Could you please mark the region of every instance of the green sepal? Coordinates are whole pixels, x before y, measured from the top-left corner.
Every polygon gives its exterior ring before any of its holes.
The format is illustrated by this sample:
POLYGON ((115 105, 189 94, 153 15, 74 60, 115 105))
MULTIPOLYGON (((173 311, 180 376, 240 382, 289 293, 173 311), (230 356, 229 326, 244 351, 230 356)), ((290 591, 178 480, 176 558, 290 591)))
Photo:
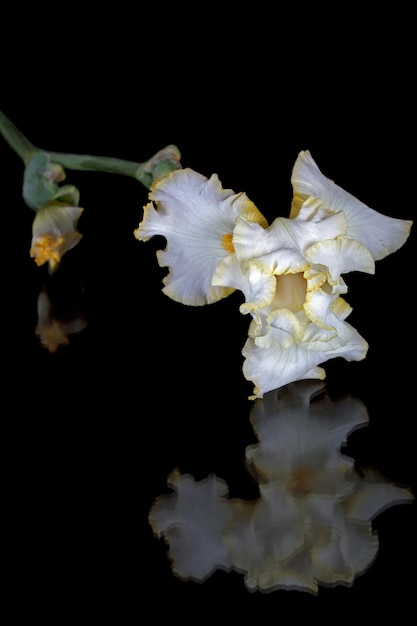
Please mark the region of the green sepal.
POLYGON ((181 169, 180 157, 181 157, 179 149, 174 145, 170 144, 158 152, 147 161, 141 164, 137 170, 135 177, 147 188, 150 189, 153 182, 162 178, 174 170, 181 169))
POLYGON ((174 170, 181 169, 181 164, 174 162, 171 160, 160 160, 155 166, 152 173, 154 181, 162 178, 174 170))
POLYGON ((153 168, 151 172, 147 171, 143 172, 137 177, 140 181, 146 188, 150 189, 153 182, 162 178, 174 170, 181 169, 181 164, 172 161, 168 159, 158 162, 153 168))
POLYGON ((24 171, 23 182, 23 197, 27 205, 34 210, 37 211, 59 193, 59 187, 56 180, 62 180, 65 176, 63 170, 59 165, 52 163, 49 155, 40 151, 36 151, 28 160, 24 171), (61 169, 62 174, 58 178, 54 176, 54 169, 61 169))
POLYGON ((67 205, 77 207, 79 206, 80 193, 78 189, 73 185, 64 185, 59 187, 57 193, 53 196, 52 200, 56 200, 67 205))

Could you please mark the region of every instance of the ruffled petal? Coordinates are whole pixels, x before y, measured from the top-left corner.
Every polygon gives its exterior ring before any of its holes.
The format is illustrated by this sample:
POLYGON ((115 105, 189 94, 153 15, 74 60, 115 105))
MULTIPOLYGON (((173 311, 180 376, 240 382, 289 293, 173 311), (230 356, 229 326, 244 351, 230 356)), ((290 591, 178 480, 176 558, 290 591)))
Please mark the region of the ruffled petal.
POLYGON ((235 254, 226 257, 219 263, 213 275, 212 285, 217 286, 229 287, 235 289, 239 289, 245 296, 246 302, 240 305, 239 309, 242 314, 246 314, 250 313, 258 320, 259 316, 258 311, 265 308, 273 301, 276 291, 276 280, 274 276, 265 272, 265 269, 257 261, 253 261, 247 269, 247 272, 243 272, 235 254))
POLYGON ((293 381, 314 377, 325 378, 324 369, 316 367, 332 358, 342 357, 349 361, 358 361, 365 358, 368 348, 368 344, 354 328, 345 322, 337 321, 336 333, 332 337, 328 337, 323 341, 322 330, 318 329, 318 335, 315 334, 315 325, 308 325, 304 336, 299 343, 294 343, 284 351, 278 343, 272 343, 266 348, 259 346, 257 339, 249 336, 241 352, 244 357, 243 372, 246 378, 254 383, 254 393, 250 398, 263 397, 264 393, 287 384, 293 381), (307 336, 309 341, 304 340, 307 336))
POLYGON ((373 257, 363 245, 357 241, 345 238, 339 238, 337 239, 320 241, 310 247, 305 254, 306 258, 313 264, 319 264, 327 267, 328 280, 332 285, 337 283, 342 274, 354 271, 359 271, 371 274, 375 273, 375 263, 373 257))
POLYGON ((158 251, 157 256, 160 267, 169 267, 169 273, 164 279, 164 292, 174 300, 190 305, 205 305, 219 300, 230 294, 235 289, 212 285, 213 275, 219 262, 234 251, 232 240, 232 234, 236 219, 240 216, 267 225, 266 220, 244 193, 235 194, 232 190, 223 189, 216 174, 209 179, 191 169, 187 168, 175 171, 161 179, 155 184, 149 195, 151 202, 145 206, 143 219, 134 233, 137 240, 146 241, 155 235, 161 235, 168 241, 164 251, 158 251))
MULTIPOLYGON (((298 343, 285 350, 281 350, 279 346, 273 345, 268 350, 258 346, 254 340, 249 336, 242 350, 242 354, 244 358, 243 371, 245 378, 254 383, 254 391, 251 399, 262 397, 266 392, 294 381, 307 377, 309 371, 317 372, 314 368, 325 359, 321 353, 304 350, 298 343)), ((320 377, 324 378, 324 373, 322 369, 320 377)))
POLYGON ((410 233, 413 221, 388 217, 372 209, 323 175, 308 150, 299 153, 294 166, 291 179, 294 192, 290 218, 297 218, 304 200, 311 196, 322 201, 330 210, 336 212, 343 211, 346 217, 348 225, 347 237, 361 243, 370 253, 374 260, 379 260, 394 252, 404 244, 410 233))
POLYGON ((262 348, 269 348, 273 346, 278 347, 282 350, 285 350, 295 343, 301 341, 305 328, 300 322, 296 315, 287 309, 279 309, 271 312, 267 319, 268 332, 255 338, 256 344, 262 348))
POLYGON ((301 272, 307 269, 309 264, 305 256, 305 251, 319 241, 336 238, 345 235, 347 228, 345 217, 343 213, 335 214, 330 213, 320 220, 305 221, 301 219, 276 218, 268 228, 263 228, 258 224, 249 222, 243 219, 238 219, 233 232, 233 245, 240 263, 244 266, 246 262, 256 258, 268 271, 278 275, 301 272))
POLYGON ((307 293, 305 298, 304 309, 306 312, 309 319, 320 328, 327 330, 334 330, 337 323, 337 319, 332 309, 332 305, 339 296, 328 293, 321 289, 316 289, 307 293))
POLYGON ((266 272, 273 274, 283 274, 289 271, 294 272, 302 272, 306 267, 306 261, 300 250, 300 246, 296 240, 297 232, 292 234, 289 228, 284 227, 289 220, 280 221, 284 218, 278 218, 269 228, 265 229, 254 223, 250 223, 241 219, 237 221, 233 234, 233 244, 239 261, 245 271, 246 265, 255 259, 264 266, 266 272))
POLYGON ((368 350, 368 344, 364 338, 349 324, 345 321, 337 320, 335 318, 335 327, 336 333, 323 339, 323 330, 313 324, 308 325, 302 344, 305 351, 312 351, 321 354, 320 362, 323 363, 327 360, 338 357, 342 357, 348 361, 359 361, 364 359, 368 350))

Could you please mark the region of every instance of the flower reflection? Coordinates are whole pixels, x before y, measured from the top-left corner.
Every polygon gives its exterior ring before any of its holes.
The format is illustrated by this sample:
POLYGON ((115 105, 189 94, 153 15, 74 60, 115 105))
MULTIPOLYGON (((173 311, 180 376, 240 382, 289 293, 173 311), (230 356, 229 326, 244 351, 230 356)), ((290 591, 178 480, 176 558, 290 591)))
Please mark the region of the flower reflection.
POLYGON ((87 326, 87 320, 80 302, 83 292, 83 288, 78 278, 71 274, 67 274, 61 269, 55 273, 51 275, 38 296, 37 305, 37 311, 38 317, 35 332, 41 343, 50 353, 56 353, 60 346, 69 345, 69 336, 79 332, 87 326))
POLYGON ((169 553, 174 573, 184 580, 190 579, 201 582, 208 578, 216 569, 230 570, 231 566, 229 551, 222 539, 223 530, 229 517, 228 488, 224 481, 212 475, 205 480, 197 482, 189 475, 182 475, 175 469, 168 478, 168 485, 174 489, 175 493, 162 496, 155 501, 150 514, 150 522, 154 532, 159 537, 163 536, 169 544, 169 553))
POLYGON ((304 380, 293 383, 266 394, 255 401, 250 418, 259 442, 246 448, 247 468, 259 484, 259 497, 253 501, 228 497, 228 485, 214 474, 201 481, 174 469, 167 482, 173 491, 158 497, 150 508, 149 521, 155 535, 166 541, 173 572, 181 579, 202 582, 217 569, 242 572, 247 590, 269 592, 279 589, 295 589, 317 594, 320 586, 352 585, 356 577, 366 572, 377 556, 379 541, 371 522, 380 512, 393 505, 413 501, 411 489, 394 484, 372 469, 357 473, 353 459, 341 452, 349 434, 368 423, 367 410, 361 401, 349 395, 336 400, 330 397, 321 381, 304 380))

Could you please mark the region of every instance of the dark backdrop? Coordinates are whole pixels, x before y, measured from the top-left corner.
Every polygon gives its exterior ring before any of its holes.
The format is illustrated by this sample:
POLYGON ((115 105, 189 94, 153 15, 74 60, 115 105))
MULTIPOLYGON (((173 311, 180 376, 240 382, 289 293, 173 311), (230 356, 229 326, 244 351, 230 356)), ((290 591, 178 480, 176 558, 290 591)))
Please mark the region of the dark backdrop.
MULTIPOLYGON (((245 447, 257 440, 248 422, 251 388, 241 373, 241 352, 248 321, 238 313, 239 296, 197 310, 173 303, 160 292, 163 273, 154 256, 162 241, 139 242, 133 237, 148 191, 138 182, 117 175, 67 171, 67 181, 80 189, 82 242, 64 258, 57 290, 59 302, 77 307, 89 324, 69 344, 51 355, 35 337, 37 295, 49 280, 46 267, 36 267, 29 254, 33 213, 21 200, 22 163, 0 137, 2 183, 3 249, 3 474, 7 592, 17 616, 23 611, 62 623, 67 616, 111 616, 112 623, 137 623, 146 605, 155 615, 192 616, 194 622, 213 607, 216 612, 249 608, 322 611, 337 602, 340 616, 347 605, 359 616, 366 603, 369 616, 386 607, 413 607, 415 548, 415 505, 392 507, 373 521, 381 539, 378 560, 351 588, 323 589, 317 598, 296 591, 249 594, 240 575, 217 572, 203 584, 179 581, 172 575, 163 544, 153 536, 146 519, 154 498, 167 491, 166 478, 175 466, 199 479, 213 472, 227 481, 232 496, 252 498, 255 490, 243 464, 245 447)), ((55 151, 95 154, 142 161, 170 142, 180 147, 182 164, 208 176, 217 172, 224 187, 246 192, 268 220, 288 215, 292 193, 289 177, 298 151, 309 149, 323 173, 374 209, 389 216, 414 220, 415 121, 410 93, 411 66, 406 16, 365 25, 362 17, 322 15, 273 18, 266 10, 225 19, 220 10, 181 16, 176 8, 169 16, 156 12, 137 22, 127 12, 119 17, 101 13, 87 23, 83 12, 66 13, 51 31, 38 20, 31 29, 25 18, 25 36, 7 50, 0 107, 36 146, 55 151), (395 49, 384 35, 395 32, 402 35, 395 49)), ((370 425, 351 438, 349 449, 361 465, 375 467, 391 480, 415 489, 414 387, 415 369, 414 295, 415 229, 402 249, 377 264, 376 275, 347 275, 348 301, 354 308, 349 320, 370 343, 369 353, 364 362, 352 363, 337 359, 326 363, 328 389, 336 395, 350 392, 362 400, 370 415, 370 425)))

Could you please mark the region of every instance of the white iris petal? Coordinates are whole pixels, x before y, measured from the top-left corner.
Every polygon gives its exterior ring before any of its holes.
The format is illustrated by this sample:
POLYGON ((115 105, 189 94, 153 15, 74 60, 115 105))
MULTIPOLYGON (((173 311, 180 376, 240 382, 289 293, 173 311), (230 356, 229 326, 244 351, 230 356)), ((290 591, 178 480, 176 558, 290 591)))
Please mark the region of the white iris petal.
POLYGON ((351 239, 341 238, 343 239, 328 240, 320 241, 312 245, 306 252, 306 257, 311 263, 326 266, 332 284, 336 283, 342 273, 357 271, 373 274, 375 270, 375 264, 372 256, 366 248, 360 243, 351 239))
POLYGON ((263 396, 266 392, 298 380, 317 377, 323 379, 326 373, 321 369, 315 370, 319 365, 332 358, 342 357, 349 361, 363 359, 366 355, 368 344, 351 325, 338 319, 335 325, 336 334, 323 341, 323 330, 311 323, 307 327, 305 333, 300 341, 292 344, 285 350, 277 343, 271 343, 267 350, 258 345, 256 338, 248 337, 242 352, 245 359, 243 366, 243 371, 246 378, 254 383, 254 393, 252 399, 263 396))
POLYGON ((309 151, 302 151, 298 156, 293 169, 291 181, 293 186, 294 196, 290 217, 296 217, 299 210, 300 199, 311 197, 320 199, 332 211, 343 211, 346 217, 348 225, 347 237, 357 241, 365 246, 375 260, 379 260, 394 252, 402 246, 408 238, 413 221, 388 217, 372 209, 323 175, 311 155, 309 151))
MULTIPOLYGON (((314 372, 315 379, 317 372, 315 368, 325 360, 325 354, 303 349, 300 344, 292 344, 288 349, 283 350, 275 344, 268 349, 257 346, 254 339, 248 337, 242 351, 244 357, 243 372, 246 378, 254 383, 254 392, 251 398, 262 397, 264 393, 296 380, 307 378, 310 371, 314 372)), ((320 378, 324 379, 324 371, 320 369, 320 378)))
POLYGON ((190 305, 199 306, 217 301, 235 291, 232 287, 212 286, 212 278, 219 262, 232 252, 228 247, 237 217, 243 215, 248 219, 254 219, 266 224, 264 218, 244 193, 235 194, 232 190, 223 189, 217 176, 213 174, 210 179, 186 167, 186 169, 176 170, 156 183, 149 195, 151 202, 144 207, 144 217, 138 228, 134 232, 136 238, 142 241, 146 241, 156 234, 167 238, 166 250, 158 251, 157 256, 160 266, 169 268, 169 273, 164 279, 164 292, 174 300, 190 305))
POLYGON ((304 308, 310 320, 320 327, 326 330, 333 330, 335 326, 335 317, 330 307, 337 297, 332 294, 327 293, 321 289, 317 289, 308 293, 307 293, 305 301, 304 308))
POLYGON ((236 224, 233 234, 233 244, 240 263, 243 265, 250 260, 256 258, 270 271, 276 274, 294 273, 302 271, 309 265, 304 252, 318 241, 329 240, 342 236, 346 231, 347 225, 343 213, 326 215, 321 221, 314 221, 308 222, 301 219, 276 218, 268 228, 263 228, 258 224, 239 219, 236 224))

